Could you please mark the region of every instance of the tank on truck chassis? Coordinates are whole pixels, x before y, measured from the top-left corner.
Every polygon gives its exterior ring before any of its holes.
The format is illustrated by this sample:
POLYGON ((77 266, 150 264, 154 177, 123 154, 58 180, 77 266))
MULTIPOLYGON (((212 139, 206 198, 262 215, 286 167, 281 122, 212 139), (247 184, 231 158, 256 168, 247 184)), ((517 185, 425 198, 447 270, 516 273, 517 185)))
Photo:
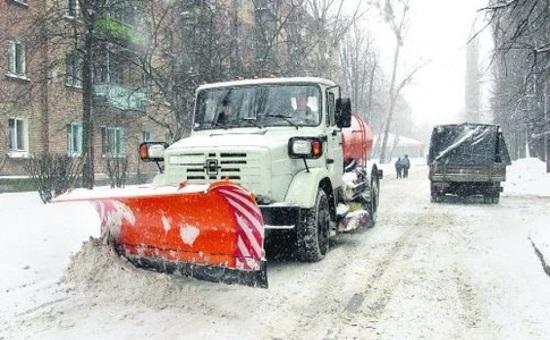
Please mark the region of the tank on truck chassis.
POLYGON ((349 99, 341 97, 339 86, 329 80, 318 78, 271 78, 218 83, 200 86, 197 90, 193 126, 190 136, 171 144, 160 142, 146 142, 139 147, 142 160, 157 162, 161 171, 150 186, 101 197, 91 195, 65 195, 56 200, 91 200, 101 217, 103 234, 107 234, 117 251, 139 266, 214 281, 267 287, 267 278, 264 241, 292 250, 299 261, 320 261, 329 250, 329 238, 336 233, 349 231, 376 223, 381 172, 375 165, 367 166, 367 157, 372 145, 372 132, 359 116, 352 113, 349 99))
POLYGON ((500 128, 496 125, 463 123, 459 124, 441 125, 434 128, 432 133, 428 158, 429 172, 429 177, 431 184, 431 202, 441 202, 446 194, 452 194, 464 197, 472 195, 482 195, 485 203, 498 203, 502 189, 501 184, 506 178, 506 166, 511 164, 507 148, 500 128))

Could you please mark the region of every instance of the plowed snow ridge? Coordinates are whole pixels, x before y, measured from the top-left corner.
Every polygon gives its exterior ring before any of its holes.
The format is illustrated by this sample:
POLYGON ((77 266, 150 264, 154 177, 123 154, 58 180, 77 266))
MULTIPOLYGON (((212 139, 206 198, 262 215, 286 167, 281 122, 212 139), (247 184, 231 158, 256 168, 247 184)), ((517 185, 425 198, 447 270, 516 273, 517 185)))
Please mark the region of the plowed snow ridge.
POLYGON ((116 253, 112 246, 103 243, 98 239, 93 238, 85 242, 80 250, 72 257, 69 265, 65 271, 62 282, 88 293, 106 295, 111 294, 117 302, 130 303, 141 303, 153 309, 161 309, 171 304, 177 304, 181 306, 184 301, 178 301, 178 298, 186 297, 190 292, 184 292, 185 287, 179 278, 165 274, 138 269, 116 253))

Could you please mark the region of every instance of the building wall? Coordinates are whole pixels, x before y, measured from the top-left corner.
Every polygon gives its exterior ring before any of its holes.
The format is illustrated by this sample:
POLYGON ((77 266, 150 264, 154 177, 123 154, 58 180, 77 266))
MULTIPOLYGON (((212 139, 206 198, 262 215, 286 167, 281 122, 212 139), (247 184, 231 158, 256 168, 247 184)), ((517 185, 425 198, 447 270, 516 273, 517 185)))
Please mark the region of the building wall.
POLYGON ((13 0, 0 1, 0 42, 1 46, 0 65, 0 150, 2 157, 7 157, 7 162, 1 173, 15 175, 23 175, 22 167, 25 157, 29 154, 42 151, 44 146, 43 139, 44 128, 43 123, 41 105, 43 90, 35 81, 40 78, 40 65, 41 61, 38 44, 29 41, 26 37, 31 22, 39 15, 42 6, 41 2, 35 2, 31 5, 25 6, 13 0), (28 134, 25 144, 28 153, 15 153, 8 150, 8 118, 16 118, 25 120, 28 134), (9 67, 7 42, 14 39, 25 43, 26 65, 26 77, 15 77, 9 74, 9 67))
MULTIPOLYGON (((46 43, 38 43, 40 30, 36 26, 36 18, 44 12, 46 1, 29 1, 26 7, 12 0, 0 0, 0 76, 0 166, 2 158, 7 156, 7 163, 0 171, 0 176, 11 175, 24 175, 23 164, 31 155, 43 152, 68 154, 67 125, 71 123, 82 123, 82 89, 66 85, 65 64, 65 56, 72 48, 71 41, 65 41, 49 37, 46 43), (6 76, 9 65, 7 51, 4 47, 7 40, 27 35, 27 79, 17 79, 6 76), (28 153, 16 155, 23 157, 17 158, 8 152, 8 120, 11 117, 21 118, 28 122, 28 153)), ((128 173, 156 173, 156 165, 140 163, 137 150, 143 139, 143 131, 148 129, 159 142, 165 140, 166 132, 144 116, 142 112, 127 111, 123 112, 110 106, 93 113, 94 127, 94 156, 95 170, 99 178, 105 171, 105 158, 102 151, 101 126, 123 127, 125 131, 126 156, 129 162, 128 173)), ((69 23, 67 18, 53 24, 62 29, 69 23)), ((55 7, 59 2, 51 0, 55 7)))

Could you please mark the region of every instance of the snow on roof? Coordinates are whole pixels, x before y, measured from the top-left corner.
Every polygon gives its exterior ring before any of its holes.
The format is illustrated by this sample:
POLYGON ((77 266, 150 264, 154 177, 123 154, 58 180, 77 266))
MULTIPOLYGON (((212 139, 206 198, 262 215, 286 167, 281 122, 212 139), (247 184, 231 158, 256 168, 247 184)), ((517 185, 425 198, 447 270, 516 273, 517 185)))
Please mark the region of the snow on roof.
POLYGON ((282 84, 280 83, 292 84, 311 83, 320 84, 328 86, 333 86, 337 84, 327 79, 314 77, 290 77, 288 78, 268 78, 250 79, 221 82, 206 84, 199 86, 197 90, 209 89, 212 88, 234 86, 256 85, 261 84, 282 84))
MULTIPOLYGON (((402 136, 398 136, 398 146, 423 146, 426 144, 422 142, 408 137, 402 136)), ((388 138, 388 145, 393 145, 395 139, 395 135, 391 133, 389 133, 388 138)), ((379 135, 378 135, 374 137, 375 142, 375 144, 378 139, 379 135)))

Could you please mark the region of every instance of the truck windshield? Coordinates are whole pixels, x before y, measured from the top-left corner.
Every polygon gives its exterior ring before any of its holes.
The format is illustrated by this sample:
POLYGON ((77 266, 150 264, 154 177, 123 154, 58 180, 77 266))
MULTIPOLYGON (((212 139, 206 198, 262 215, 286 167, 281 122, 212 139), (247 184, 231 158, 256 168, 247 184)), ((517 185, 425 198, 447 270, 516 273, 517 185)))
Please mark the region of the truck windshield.
POLYGON ((195 130, 223 128, 228 128, 258 126, 318 126, 321 121, 320 107, 321 97, 319 88, 314 85, 271 85, 240 86, 201 90, 198 95, 195 116, 195 130))

